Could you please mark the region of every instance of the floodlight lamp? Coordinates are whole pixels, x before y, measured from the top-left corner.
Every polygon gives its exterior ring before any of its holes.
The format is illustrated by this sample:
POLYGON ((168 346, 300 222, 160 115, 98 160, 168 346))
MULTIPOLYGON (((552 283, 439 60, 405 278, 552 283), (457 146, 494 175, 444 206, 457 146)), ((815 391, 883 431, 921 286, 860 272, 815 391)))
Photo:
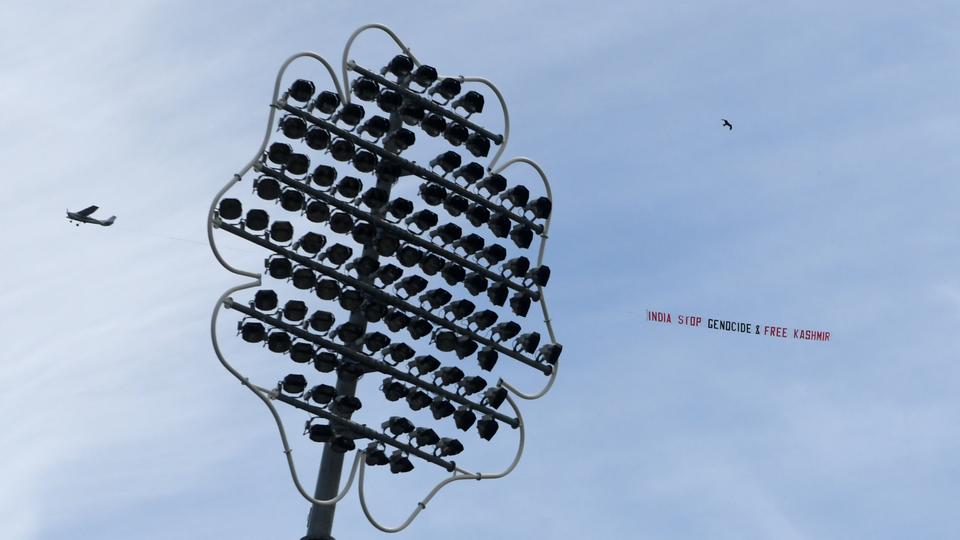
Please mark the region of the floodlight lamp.
MULTIPOLYGON (((478 227, 486 223, 490 220, 490 211, 485 206, 475 203, 470 205, 465 213, 465 217, 473 226, 478 227)), ((508 228, 509 230, 509 223, 508 228)))
POLYGON ((472 272, 467 274, 463 282, 463 284, 471 295, 475 296, 487 290, 488 286, 488 280, 482 275, 476 272, 472 272))
POLYGON ((441 271, 441 275, 448 285, 455 285, 462 282, 466 278, 466 273, 463 267, 453 262, 445 263, 444 269, 441 271))
MULTIPOLYGON (((380 425, 384 432, 388 432, 395 437, 412 432, 415 428, 411 421, 404 417, 396 416, 392 416, 380 425)), ((392 381, 391 379, 387 379, 387 381, 392 381)))
POLYGON ((446 120, 441 116, 437 114, 430 114, 419 123, 421 128, 428 136, 435 137, 446 131, 447 126, 446 120))
POLYGON ((467 406, 460 406, 453 414, 456 427, 463 431, 468 431, 473 426, 476 421, 476 415, 467 406))
POLYGON ((531 245, 533 238, 533 231, 529 227, 517 224, 511 231, 509 236, 519 248, 526 249, 531 245))
POLYGON ((351 258, 353 252, 352 248, 339 243, 336 243, 329 247, 322 253, 322 257, 330 263, 337 267, 341 266, 344 263, 351 258))
POLYGON ((437 82, 428 92, 430 95, 439 94, 444 100, 449 101, 461 92, 461 84, 459 80, 448 77, 437 82))
POLYGON ((501 342, 511 339, 519 333, 521 329, 520 325, 513 321, 508 321, 496 325, 491 332, 491 337, 498 336, 496 339, 501 342))
POLYGON ((378 162, 377 157, 372 153, 366 150, 359 150, 354 156, 352 162, 354 168, 361 172, 368 173, 374 171, 378 162))
POLYGON ((426 113, 423 107, 415 104, 409 104, 402 107, 399 112, 399 115, 402 122, 407 125, 416 125, 424 120, 426 113))
POLYGON ((330 187, 337 178, 337 172, 335 168, 327 165, 319 165, 314 170, 311 176, 311 180, 317 185, 323 187, 330 187))
POLYGON ((296 244, 302 250, 312 255, 315 255, 321 251, 326 243, 326 238, 322 235, 311 231, 306 233, 300 238, 296 244))
POLYGON ((502 261, 506 258, 507 252, 505 248, 498 244, 491 244, 475 254, 477 258, 486 262, 488 266, 492 266, 502 261))
POLYGON ((452 102, 451 106, 455 108, 459 107, 466 111, 468 118, 471 114, 482 112, 484 104, 484 96, 476 91, 471 90, 452 102))
POLYGON ((335 452, 342 454, 354 450, 356 447, 355 442, 351 438, 344 436, 336 436, 330 440, 330 449, 335 452))
POLYGON ((304 342, 296 342, 291 347, 289 354, 292 360, 297 363, 306 363, 312 360, 315 353, 314 347, 310 343, 304 342))
POLYGON ((359 195, 362 190, 363 186, 362 182, 358 178, 347 176, 340 180, 337 184, 336 190, 338 194, 349 200, 353 200, 359 195))
POLYGON ((390 456, 389 461, 391 474, 392 473, 396 474, 409 472, 413 470, 414 466, 409 459, 405 456, 401 450, 395 450, 390 456))
POLYGON ((431 231, 429 235, 432 238, 440 238, 441 245, 445 246, 459 239, 462 235, 462 229, 454 223, 448 223, 431 231))
POLYGON ((431 355, 422 355, 416 357, 409 364, 410 369, 416 371, 418 375, 422 376, 432 372, 439 368, 441 364, 438 359, 431 355))
POLYGON ((506 238, 509 234, 511 230, 511 222, 507 215, 498 212, 489 219, 488 226, 492 233, 496 236, 502 238, 506 238))
POLYGON ((512 312, 519 316, 524 317, 528 314, 532 301, 530 297, 527 294, 518 292, 510 298, 510 305, 512 312))
POLYGON ((363 366, 353 361, 345 360, 341 362, 337 369, 338 376, 346 380, 355 381, 367 372, 363 366))
POLYGON ((308 310, 307 306, 303 301, 295 300, 290 300, 285 303, 283 310, 283 317, 292 321, 301 321, 305 319, 308 310))
POLYGON ((528 202, 525 206, 525 210, 530 212, 534 217, 536 219, 548 219, 552 211, 552 200, 546 197, 539 197, 528 202))
POLYGON ((460 380, 458 384, 464 395, 470 395, 482 391, 487 385, 487 381, 481 377, 477 376, 467 376, 460 380))
POLYGON ((313 107, 319 110, 323 113, 329 115, 333 114, 340 105, 341 102, 339 94, 329 91, 322 91, 314 101, 313 103, 313 107))
POLYGON ((468 336, 458 336, 456 345, 455 346, 455 352, 458 358, 463 359, 472 355, 478 349, 478 344, 468 336))
POLYGON ((357 126, 362 120, 364 118, 365 112, 364 108, 360 105, 356 103, 349 103, 341 109, 338 115, 338 119, 349 126, 357 126))
POLYGON ((370 442, 364 451, 365 456, 364 460, 366 465, 371 466, 380 466, 388 464, 389 460, 383 448, 381 447, 379 442, 370 442))
POLYGON ((495 366, 498 359, 498 354, 497 350, 489 346, 485 346, 478 354, 478 363, 481 369, 488 371, 492 371, 493 367, 495 366))
POLYGON ((435 288, 419 296, 420 305, 427 304, 432 309, 437 309, 448 303, 452 298, 451 293, 441 288, 435 288))
POLYGON ((398 310, 390 310, 384 318, 384 321, 390 331, 394 332, 398 332, 403 329, 407 328, 411 321, 410 317, 403 312, 398 310))
POLYGON ((400 243, 399 239, 390 233, 384 230, 379 230, 374 242, 374 248, 380 256, 389 257, 394 255, 397 251, 399 249, 400 243))
POLYGON ((529 190, 524 186, 519 184, 503 192, 498 196, 501 201, 505 200, 511 202, 511 208, 519 206, 522 207, 527 204, 529 197, 529 190))
POLYGON ((314 331, 321 332, 326 332, 331 328, 335 321, 335 316, 328 311, 318 310, 312 314, 309 320, 309 325, 314 331))
POLYGON ((255 180, 253 186, 254 190, 261 199, 268 200, 275 200, 280 197, 281 189, 278 181, 270 177, 262 177, 255 180))
POLYGON ((311 389, 308 394, 310 400, 322 405, 325 405, 331 402, 337 395, 336 389, 332 386, 325 384, 319 384, 311 389))
POLYGON ((306 173, 309 169, 310 163, 309 159, 305 154, 299 153, 292 153, 287 161, 285 170, 289 173, 295 175, 301 175, 306 173))
POLYGON ((413 317, 408 324, 407 329, 409 333, 414 339, 418 339, 427 335, 433 331, 433 327, 431 323, 422 317, 413 317))
POLYGON ((546 286, 550 276, 550 267, 543 265, 529 271, 526 275, 526 280, 540 287, 546 286))
POLYGON ((392 113, 398 110, 403 104, 403 98, 401 94, 393 90, 388 89, 384 89, 377 98, 377 105, 385 112, 392 113))
POLYGON ((431 405, 430 409, 434 419, 439 420, 452 415, 455 411, 455 407, 449 401, 440 399, 435 399, 431 405))
POLYGON ((305 121, 298 117, 291 115, 286 115, 280 121, 280 129, 285 136, 291 139, 300 139, 304 137, 307 131, 308 127, 305 121))
POLYGON ((291 276, 293 268, 290 260, 279 256, 275 256, 267 259, 267 268, 269 275, 275 279, 286 279, 291 276))
POLYGON ((455 217, 460 215, 470 209, 470 202, 465 198, 459 195, 452 194, 443 203, 444 208, 450 215, 455 217))
POLYGON ((308 427, 309 437, 312 441, 324 443, 333 438, 334 434, 332 427, 330 425, 320 424, 313 424, 308 427))
POLYGON ((333 399, 332 403, 332 407, 335 412, 342 415, 349 415, 362 408, 362 403, 360 399, 354 396, 340 395, 333 399))
POLYGON ((315 273, 311 269, 304 267, 297 267, 292 273, 291 277, 294 287, 303 290, 307 290, 315 287, 317 280, 315 273))
POLYGON ((499 174, 492 174, 480 181, 476 184, 478 189, 485 189, 491 196, 499 193, 506 189, 507 183, 506 178, 499 174))
MULTIPOLYGON (((374 272, 379 268, 379 262, 372 257, 364 255, 352 261, 347 264, 347 270, 355 270, 358 276, 362 277, 369 275, 374 272)), ((356 236, 356 228, 354 233, 356 236)))
POLYGON ((485 157, 489 154, 490 148, 490 141, 484 136, 477 133, 473 133, 466 139, 465 146, 470 153, 476 157, 485 157))
POLYGON ((453 247, 462 249, 467 255, 472 254, 484 248, 485 241, 482 237, 474 233, 470 233, 453 243, 453 247))
POLYGON ((288 91, 289 98, 299 102, 305 103, 311 98, 315 91, 315 87, 314 83, 308 80, 300 79, 296 79, 291 85, 288 91))
POLYGON ((330 227, 333 232, 340 234, 348 234, 352 229, 354 224, 353 219, 350 215, 344 212, 337 212, 332 215, 329 221, 330 227))
POLYGON ((562 344, 548 344, 543 346, 542 346, 538 352, 537 359, 542 362, 552 365, 556 364, 562 351, 562 344))
POLYGON ((457 336, 454 332, 447 330, 437 330, 432 337, 432 341, 437 349, 443 352, 449 352, 455 349, 457 342, 457 336))
POLYGON ((537 331, 523 334, 517 337, 513 348, 515 352, 520 352, 533 353, 537 348, 540 342, 541 336, 537 331))
POLYGON ((432 398, 424 392, 420 390, 413 390, 407 394, 406 399, 408 405, 413 411, 417 411, 427 407, 433 402, 432 398))
POLYGON ((387 306, 379 302, 370 299, 366 299, 361 307, 363 317, 368 322, 379 322, 387 315, 387 306))
POLYGON ((245 322, 240 325, 240 333, 243 340, 252 343, 257 343, 263 341, 266 336, 266 331, 263 325, 258 322, 245 322))
POLYGON ((450 303, 444 307, 444 314, 448 314, 452 315, 453 320, 459 320, 470 315, 475 309, 475 304, 467 299, 462 299, 450 303))
POLYGON ((382 351, 385 359, 389 358, 392 363, 396 364, 407 361, 414 356, 415 352, 410 346, 402 342, 400 342, 391 344, 382 351))
POLYGON ((442 386, 445 386, 458 383, 465 376, 463 371, 459 368, 455 366, 449 366, 438 369, 436 372, 436 377, 442 386))
POLYGON ((530 268, 530 262, 528 258, 524 256, 519 256, 509 260, 501 266, 501 272, 504 277, 525 276, 530 268))
POLYGON ((404 294, 403 298, 406 299, 423 291, 428 285, 427 280, 420 276, 416 275, 412 275, 398 281, 394 286, 398 291, 402 291, 404 294))
POLYGON ((330 144, 330 133, 326 130, 318 126, 314 126, 308 129, 303 141, 306 142, 309 147, 315 150, 322 150, 330 144))
POLYGON ((378 269, 374 277, 380 281, 383 286, 387 286, 401 278, 403 273, 402 269, 390 263, 387 263, 378 269))
POLYGON ((379 91, 379 85, 372 79, 366 77, 362 77, 354 80, 351 86, 354 95, 359 99, 363 101, 372 101, 377 98, 379 91))
POLYGON ((426 253, 418 265, 424 273, 429 276, 435 275, 443 269, 446 263, 444 259, 437 255, 432 253, 426 253))
POLYGON ((427 65, 420 65, 412 72, 412 81, 423 88, 427 88, 437 80, 438 74, 435 67, 427 65))
POLYGON ((294 395, 302 394, 306 388, 307 384, 306 378, 300 374, 289 374, 285 376, 280 385, 282 390, 286 393, 294 395))
MULTIPOLYGON (((388 401, 396 401, 407 396, 409 392, 409 389, 401 383, 392 379, 386 379, 381 386, 381 390, 388 401)), ((388 427, 384 426, 384 430, 388 427)))
POLYGON ((377 187, 373 187, 364 192, 361 198, 362 203, 374 211, 384 207, 389 202, 389 196, 386 190, 377 187))
POLYGON ((314 359, 314 368, 318 371, 324 373, 328 373, 332 372, 338 368, 340 364, 339 358, 333 353, 324 351, 317 353, 314 359))
POLYGON ((355 289, 346 289, 342 291, 338 300, 340 306, 347 311, 353 311, 359 308, 363 303, 365 299, 362 293, 355 289))
POLYGON ((444 132, 444 139, 450 144, 454 146, 459 146, 463 144, 469 136, 469 132, 464 126, 454 123, 450 123, 444 132))
POLYGON ((238 199, 230 198, 220 199, 218 207, 218 214, 221 219, 228 220, 234 220, 239 218, 242 214, 242 204, 238 199))
POLYGON ((431 183, 422 183, 419 188, 419 195, 429 206, 436 206, 442 203, 447 196, 447 192, 442 185, 431 183))
POLYGON ((498 430, 499 425, 493 417, 489 415, 484 415, 477 423, 477 427, 481 438, 485 440, 491 440, 498 430))
POLYGON ((348 344, 356 342, 363 334, 362 328, 357 325, 350 322, 347 322, 337 327, 335 334, 344 342, 348 344))
POLYGON ((430 446, 437 444, 440 438, 434 430, 430 428, 418 427, 420 428, 415 428, 411 435, 411 441, 414 442, 417 447, 430 446))
POLYGON ((338 281, 331 279, 321 279, 315 282, 315 287, 314 287, 317 297, 323 300, 332 300, 337 298, 340 293, 340 287, 338 281))
POLYGON ((387 135, 384 139, 384 148, 391 152, 400 153, 416 143, 416 139, 415 134, 411 131, 405 128, 400 128, 395 131, 387 135))
POLYGON ((290 335, 282 331, 271 331, 267 337, 267 346, 270 351, 277 353, 285 353, 290 349, 292 342, 290 335))
POLYGON ((422 209, 422 210, 415 212, 403 221, 409 226, 407 227, 414 226, 419 230, 414 230, 418 235, 437 225, 438 221, 438 215, 428 209, 422 209))
POLYGON ((346 139, 336 139, 330 146, 330 151, 331 155, 335 160, 343 162, 351 161, 355 154, 355 147, 353 143, 346 139))
POLYGON ((266 289, 256 291, 253 303, 255 308, 260 311, 267 312, 271 312, 275 310, 278 304, 278 297, 275 291, 266 289))
POLYGON ((360 130, 368 134, 375 139, 379 139, 385 135, 389 131, 390 125, 389 120, 379 115, 374 115, 364 123, 360 130))
POLYGON ((286 164, 293 152, 291 146, 288 144, 279 142, 275 142, 270 145, 267 152, 267 158, 272 162, 279 165, 286 164))
POLYGON ((302 210, 306 202, 305 197, 301 192, 295 189, 285 189, 280 197, 280 204, 283 209, 292 212, 298 212, 302 210))
POLYGON ((441 438, 436 445, 436 453, 441 456, 451 456, 459 454, 465 449, 459 440, 451 438, 441 438))
POLYGON ((447 174, 451 173, 461 165, 461 159, 460 155, 452 151, 446 151, 439 155, 429 162, 431 167, 439 167, 447 174))
POLYGON ((468 325, 472 325, 477 330, 483 330, 493 325, 498 320, 498 314, 492 310, 484 309, 473 314, 468 317, 468 325))
POLYGON ((390 73, 397 77, 399 79, 407 76, 414 70, 414 62, 409 56, 402 54, 398 54, 381 70, 381 74, 390 73))
POLYGON ((471 185, 479 180, 483 177, 485 171, 483 166, 476 162, 470 162, 460 167, 453 172, 453 177, 463 179, 467 185, 471 185))
POLYGON ((409 215, 413 210, 413 203, 407 199, 401 198, 396 198, 388 204, 388 213, 397 221, 401 220, 409 215))
POLYGON ((371 332, 363 336, 363 344, 369 351, 374 352, 380 351, 390 344, 390 338, 381 332, 371 332))

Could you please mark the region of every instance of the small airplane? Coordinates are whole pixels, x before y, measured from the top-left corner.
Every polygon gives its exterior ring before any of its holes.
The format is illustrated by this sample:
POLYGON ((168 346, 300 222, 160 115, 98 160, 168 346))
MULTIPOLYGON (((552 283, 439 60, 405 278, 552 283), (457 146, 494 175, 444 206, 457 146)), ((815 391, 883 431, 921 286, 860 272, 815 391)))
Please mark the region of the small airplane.
POLYGON ((725 119, 721 119, 723 123, 722 124, 723 127, 727 127, 729 129, 727 130, 732 130, 733 128, 732 124, 727 120, 725 119))
POLYGON ((116 218, 115 216, 111 216, 105 220, 101 220, 91 217, 91 214, 98 210, 98 206, 90 206, 78 212, 72 212, 67 209, 66 216, 70 222, 78 222, 74 224, 79 227, 79 223, 86 223, 95 224, 103 226, 109 226, 113 224, 116 218))

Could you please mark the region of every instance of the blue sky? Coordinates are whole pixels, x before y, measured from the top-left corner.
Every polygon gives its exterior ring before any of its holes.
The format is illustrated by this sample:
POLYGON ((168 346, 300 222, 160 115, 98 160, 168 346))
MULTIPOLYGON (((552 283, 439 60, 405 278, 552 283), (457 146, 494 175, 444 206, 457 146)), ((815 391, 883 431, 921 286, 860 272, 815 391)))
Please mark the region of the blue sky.
MULTIPOLYGON (((487 538, 814 539, 957 538, 958 456, 960 279, 957 206, 960 10, 955 3, 847 2, 490 2, 469 6, 427 1, 412 5, 336 2, 87 2, 7 2, 0 6, 0 160, 3 164, 3 341, 0 345, 0 537, 20 540, 144 538, 301 538, 308 506, 292 487, 269 414, 215 361, 207 332, 210 309, 221 292, 239 281, 217 264, 206 245, 204 222, 211 197, 251 156, 261 139, 276 68, 292 53, 312 49, 335 63, 349 34, 363 23, 380 22, 393 26, 422 60, 450 73, 482 75, 498 83, 510 105, 512 132, 508 154, 538 159, 552 179, 556 211, 546 260, 554 271, 548 291, 558 336, 565 346, 561 378, 547 398, 524 405, 528 449, 517 471, 504 480, 452 485, 399 538, 487 538), (829 343, 771 339, 646 322, 646 309, 832 331, 829 343), (61 212, 95 203, 119 219, 111 229, 69 226, 61 212)), ((387 523, 401 521, 433 476, 378 482, 371 498, 387 523)), ((352 494, 338 507, 335 537, 375 536, 352 494)), ((386 58, 394 52, 380 35, 357 45, 357 57, 386 58)), ((225 244, 232 260, 255 268, 262 254, 239 244, 225 244)), ((305 460, 302 474, 311 485, 314 465, 305 460)))

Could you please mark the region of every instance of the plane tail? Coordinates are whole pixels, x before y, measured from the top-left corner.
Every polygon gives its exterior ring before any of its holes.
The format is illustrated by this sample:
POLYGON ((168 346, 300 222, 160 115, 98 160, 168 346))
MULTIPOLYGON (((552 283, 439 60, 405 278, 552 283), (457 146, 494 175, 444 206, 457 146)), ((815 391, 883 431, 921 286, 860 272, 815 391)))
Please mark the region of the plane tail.
POLYGON ((110 217, 106 219, 103 223, 105 226, 109 226, 113 224, 116 218, 116 216, 110 216, 110 217))

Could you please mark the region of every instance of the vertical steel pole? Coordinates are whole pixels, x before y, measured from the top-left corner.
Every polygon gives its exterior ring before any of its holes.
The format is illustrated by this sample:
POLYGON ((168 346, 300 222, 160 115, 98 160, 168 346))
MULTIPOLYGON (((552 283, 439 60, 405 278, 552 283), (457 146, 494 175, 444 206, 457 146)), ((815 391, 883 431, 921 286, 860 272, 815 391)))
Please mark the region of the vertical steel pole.
MULTIPOLYGON (((333 451, 329 442, 324 447, 314 495, 315 499, 326 500, 335 497, 339 491, 344 459, 344 454, 333 451)), ((335 540, 332 535, 332 526, 336 505, 312 505, 308 514, 307 535, 301 540, 335 540)), ((339 372, 336 387, 338 395, 355 396, 358 379, 342 376, 339 372)), ((367 323, 361 307, 351 313, 350 322, 365 330, 367 323)), ((402 124, 398 114, 395 112, 390 115, 390 134, 400 128, 402 124)), ((376 187, 384 190, 389 197, 393 182, 377 178, 376 187)), ((373 246, 366 246, 363 250, 363 255, 379 261, 379 254, 373 246)), ((386 207, 378 209, 371 209, 371 213, 382 218, 386 212, 386 207)), ((361 276, 361 280, 369 282, 373 280, 372 276, 361 276)), ((349 418, 350 414, 341 416, 349 418)), ((344 89, 349 93, 349 87, 344 89)))

